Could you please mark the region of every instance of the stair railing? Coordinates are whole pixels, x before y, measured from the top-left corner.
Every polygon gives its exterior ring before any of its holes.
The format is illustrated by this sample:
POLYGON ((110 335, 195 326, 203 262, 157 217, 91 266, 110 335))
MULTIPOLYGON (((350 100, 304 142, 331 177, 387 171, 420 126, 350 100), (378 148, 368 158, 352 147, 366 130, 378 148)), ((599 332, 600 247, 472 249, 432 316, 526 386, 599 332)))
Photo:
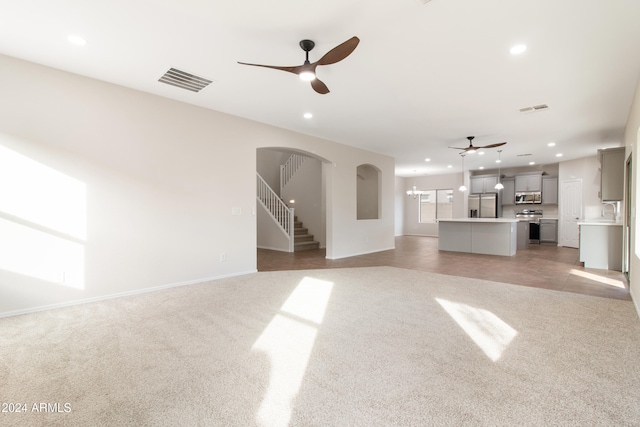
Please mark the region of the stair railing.
POLYGON ((279 225, 284 233, 289 237, 289 252, 294 252, 294 209, 288 207, 257 172, 257 199, 265 208, 279 225))
POLYGON ((292 154, 289 158, 285 163, 285 164, 280 166, 280 190, 282 195, 282 191, 289 181, 294 175, 302 164, 303 164, 306 157, 302 155, 296 154, 292 154))

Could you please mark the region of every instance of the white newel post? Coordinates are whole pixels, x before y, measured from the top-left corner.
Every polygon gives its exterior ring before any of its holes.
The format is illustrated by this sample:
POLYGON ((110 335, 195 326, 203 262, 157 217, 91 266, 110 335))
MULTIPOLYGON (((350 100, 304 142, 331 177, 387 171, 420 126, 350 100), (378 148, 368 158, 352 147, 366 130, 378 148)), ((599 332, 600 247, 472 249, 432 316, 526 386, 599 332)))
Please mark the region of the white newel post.
POLYGON ((294 245, 295 241, 294 230, 295 227, 294 222, 295 215, 294 214, 294 208, 290 208, 289 211, 289 250, 290 252, 294 252, 294 245))

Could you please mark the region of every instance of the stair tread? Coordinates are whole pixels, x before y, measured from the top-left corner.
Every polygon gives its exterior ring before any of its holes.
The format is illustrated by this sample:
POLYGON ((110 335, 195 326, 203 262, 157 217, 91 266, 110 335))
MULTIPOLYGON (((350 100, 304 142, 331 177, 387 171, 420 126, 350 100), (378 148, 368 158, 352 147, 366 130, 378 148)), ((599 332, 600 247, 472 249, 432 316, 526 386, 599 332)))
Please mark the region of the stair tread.
POLYGON ((294 247, 294 251, 306 250, 313 249, 318 249, 319 247, 319 242, 315 241, 307 241, 305 242, 300 242, 295 244, 294 247))

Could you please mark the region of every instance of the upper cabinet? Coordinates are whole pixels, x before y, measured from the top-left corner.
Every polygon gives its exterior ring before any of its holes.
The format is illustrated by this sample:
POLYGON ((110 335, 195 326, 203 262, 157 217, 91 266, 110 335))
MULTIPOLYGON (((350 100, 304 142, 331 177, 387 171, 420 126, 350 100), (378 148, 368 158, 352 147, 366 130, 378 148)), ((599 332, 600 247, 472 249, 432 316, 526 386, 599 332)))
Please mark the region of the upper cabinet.
POLYGON ((515 192, 537 192, 542 191, 542 172, 533 173, 521 174, 515 176, 515 192))
POLYGON ((542 204, 558 204, 558 177, 542 176, 542 191, 541 200, 542 204))
POLYGON ((470 177, 470 193, 474 194, 485 193, 495 193, 499 191, 495 189, 495 185, 498 183, 498 179, 497 175, 478 175, 470 177))
POLYGON ((624 197, 624 183, 625 147, 619 147, 615 148, 598 150, 601 167, 601 186, 600 197, 602 202, 611 201, 621 201, 624 197))

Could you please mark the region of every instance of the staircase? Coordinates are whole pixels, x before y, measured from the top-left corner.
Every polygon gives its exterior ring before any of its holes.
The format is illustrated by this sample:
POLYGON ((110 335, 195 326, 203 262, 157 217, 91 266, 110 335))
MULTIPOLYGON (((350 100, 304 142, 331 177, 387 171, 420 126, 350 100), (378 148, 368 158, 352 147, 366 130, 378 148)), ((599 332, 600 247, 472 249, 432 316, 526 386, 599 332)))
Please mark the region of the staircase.
POLYGON ((294 219, 294 252, 315 249, 319 249, 319 242, 313 240, 313 235, 308 233, 308 229, 304 227, 302 222, 296 217, 294 219))
POLYGON ((287 236, 288 244, 288 252, 293 252, 319 248, 319 242, 313 240, 314 236, 308 233, 308 229, 304 227, 302 222, 294 215, 294 209, 287 207, 283 200, 277 195, 258 173, 256 173, 257 181, 257 200, 269 213, 271 217, 278 225, 281 231, 287 236))

